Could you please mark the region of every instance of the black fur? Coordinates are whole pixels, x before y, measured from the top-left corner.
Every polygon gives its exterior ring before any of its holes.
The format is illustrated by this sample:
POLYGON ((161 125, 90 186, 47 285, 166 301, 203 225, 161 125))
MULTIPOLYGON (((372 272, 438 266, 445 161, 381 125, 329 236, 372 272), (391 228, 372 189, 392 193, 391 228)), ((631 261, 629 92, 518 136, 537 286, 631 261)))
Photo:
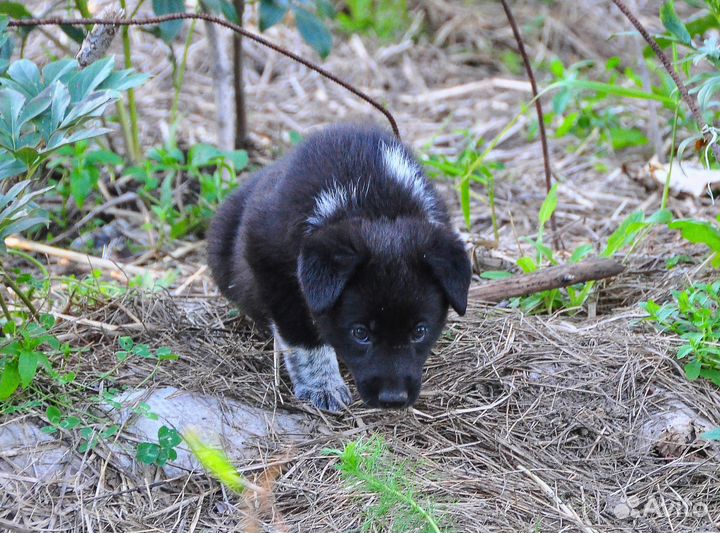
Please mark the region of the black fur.
POLYGON ((408 148, 400 147, 393 136, 374 127, 343 125, 330 127, 309 137, 289 155, 254 175, 241 189, 233 194, 219 210, 209 233, 209 266, 222 293, 241 307, 254 320, 265 325, 273 324, 283 341, 290 346, 310 350, 329 344, 351 370, 363 399, 372 406, 396 407, 413 404, 419 393, 423 365, 444 324, 449 304, 461 315, 465 312, 471 268, 462 244, 452 231, 445 207, 425 177, 419 177, 414 191, 389 171, 383 156, 383 147, 396 147, 405 159, 420 168, 408 148), (318 196, 338 186, 349 192, 346 207, 319 218, 316 207, 318 196), (369 328, 369 343, 360 343, 351 333, 358 324, 369 328), (411 339, 419 323, 427 326, 427 335, 417 343, 411 339))

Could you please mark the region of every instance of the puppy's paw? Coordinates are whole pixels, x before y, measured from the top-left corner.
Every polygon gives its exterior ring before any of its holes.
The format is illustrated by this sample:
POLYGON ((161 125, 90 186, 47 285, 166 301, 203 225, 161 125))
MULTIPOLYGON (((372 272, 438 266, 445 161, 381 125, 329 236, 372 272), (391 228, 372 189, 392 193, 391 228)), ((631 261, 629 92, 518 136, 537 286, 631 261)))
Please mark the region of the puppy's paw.
POLYGON ((318 409, 335 413, 342 411, 345 407, 351 403, 352 397, 349 389, 343 381, 336 383, 329 383, 321 388, 312 388, 302 385, 295 387, 295 394, 298 399, 308 402, 318 409))

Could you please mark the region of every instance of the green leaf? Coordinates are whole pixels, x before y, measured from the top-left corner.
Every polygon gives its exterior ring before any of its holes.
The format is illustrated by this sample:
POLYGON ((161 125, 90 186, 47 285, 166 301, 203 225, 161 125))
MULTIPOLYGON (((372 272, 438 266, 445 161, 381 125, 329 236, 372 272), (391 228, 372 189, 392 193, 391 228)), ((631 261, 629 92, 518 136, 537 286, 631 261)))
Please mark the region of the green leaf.
POLYGON ((558 201, 557 192, 558 185, 556 182, 551 188, 544 201, 539 212, 538 217, 539 226, 542 227, 549 221, 557 206, 558 201))
POLYGON ((698 358, 694 358, 690 363, 686 364, 684 368, 685 374, 688 380, 692 381, 697 380, 700 375, 701 367, 701 362, 698 358))
POLYGON ((483 279, 495 280, 506 279, 514 276, 512 273, 504 271, 486 271, 480 274, 480 276, 483 279))
POLYGON ((263 32, 283 20, 288 12, 289 4, 287 0, 260 0, 260 31, 263 32))
POLYGON ((160 446, 167 448, 172 448, 178 445, 182 442, 182 438, 176 430, 169 428, 165 426, 161 426, 158 431, 158 438, 160 446))
POLYGON ((569 261, 571 263, 575 264, 580 262, 588 256, 593 252, 593 246, 590 244, 582 245, 575 249, 569 261))
POLYGON ((59 424, 62 418, 62 413, 59 408, 53 406, 49 406, 46 411, 46 415, 49 421, 53 424, 59 424))
POLYGON ((296 25, 303 39, 324 59, 329 55, 333 44, 332 36, 327 28, 320 19, 310 12, 293 4, 292 8, 295 14, 296 25))
POLYGON ((110 56, 97 61, 85 68, 79 71, 69 79, 67 85, 71 95, 73 104, 84 101, 108 78, 113 71, 115 62, 114 57, 110 56))
POLYGON ((8 15, 14 19, 31 18, 33 17, 32 13, 22 4, 15 2, 8 2, 4 1, 0 3, 0 13, 8 15))
POLYGON ((123 336, 119 338, 118 343, 121 348, 125 350, 130 350, 134 346, 134 342, 132 338, 128 336, 123 336))
POLYGON ((25 172, 27 170, 27 166, 22 162, 8 156, 2 156, 6 159, 0 162, 0 181, 6 178, 13 177, 25 172))
POLYGON ((22 87, 26 97, 35 97, 42 89, 40 74, 40 70, 32 61, 25 59, 21 59, 12 63, 8 69, 7 74, 22 87))
POLYGON ((689 46, 692 45, 692 39, 687 29, 676 13, 675 10, 673 1, 667 1, 660 7, 660 19, 666 29, 682 43, 689 46))
POLYGON ((682 359, 689 355, 693 353, 693 348, 691 345, 687 344, 681 347, 678 351, 677 356, 678 359, 682 359))
POLYGON ((237 24, 239 21, 237 12, 233 4, 227 0, 200 0, 205 9, 211 12, 220 13, 229 21, 237 24))
POLYGON ((225 154, 223 151, 211 145, 200 143, 195 145, 189 150, 188 157, 188 162, 191 166, 198 167, 204 167, 216 163, 219 159, 223 159, 225 154))
POLYGON ((517 260, 517 265, 526 273, 534 273, 537 269, 537 265, 532 258, 526 256, 521 258, 517 260))
POLYGON ((249 162, 249 157, 247 151, 243 150, 235 150, 225 154, 232 164, 235 171, 240 171, 246 168, 249 162))
POLYGON ((720 230, 715 226, 708 222, 690 219, 678 220, 668 224, 669 229, 680 230, 683 238, 693 243, 701 243, 706 245, 715 252, 720 252, 720 230))
POLYGON ((13 361, 5 364, 4 370, 0 376, 0 401, 6 400, 8 398, 16 391, 20 384, 20 379, 17 366, 17 362, 13 361))
POLYGON ((27 98, 19 92, 12 89, 2 89, 0 92, 0 126, 4 126, 7 133, 10 137, 11 146, 7 148, 14 150, 20 133, 19 122, 19 117, 27 98))
POLYGON ((155 464, 158 458, 160 451, 160 447, 156 444, 147 442, 143 442, 138 445, 136 452, 136 459, 140 462, 147 464, 155 464))
MULTIPOLYGON (((181 13, 185 11, 185 7, 184 0, 153 0, 152 4, 155 14, 159 16, 175 13, 181 13)), ((179 35, 182 30, 183 24, 182 20, 170 21, 160 24, 159 29, 161 38, 167 43, 171 42, 179 35)))
POLYGON ((632 241, 639 230, 646 226, 644 219, 644 213, 641 211, 636 211, 627 217, 613 234, 609 238, 605 249, 601 254, 602 257, 610 257, 626 246, 632 241))
POLYGON ((38 353, 33 351, 24 351, 20 353, 18 360, 18 370, 22 387, 27 388, 34 378, 37 371, 38 361, 38 353))
POLYGON ((646 222, 650 224, 667 224, 673 221, 673 215, 670 209, 665 208, 657 211, 652 215, 646 219, 646 222))
POLYGON ((80 425, 82 421, 79 417, 75 416, 69 416, 60 422, 59 427, 62 429, 69 430, 74 429, 80 425))
POLYGON ((613 149, 618 151, 628 148, 643 146, 648 144, 649 140, 641 130, 634 128, 610 128, 608 131, 613 149))
POLYGON ((471 207, 470 203, 471 197, 470 192, 470 183, 469 176, 465 176, 460 183, 460 191, 461 207, 463 214, 464 220, 467 228, 470 229, 471 227, 471 207))

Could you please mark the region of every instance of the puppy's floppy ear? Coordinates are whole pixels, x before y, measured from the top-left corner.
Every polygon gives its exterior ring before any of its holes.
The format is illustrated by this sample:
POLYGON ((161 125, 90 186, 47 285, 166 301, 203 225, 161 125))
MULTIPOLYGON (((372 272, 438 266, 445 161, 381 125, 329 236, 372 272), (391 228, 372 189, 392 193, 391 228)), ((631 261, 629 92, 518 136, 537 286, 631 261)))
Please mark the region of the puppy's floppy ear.
POLYGON ((364 259, 363 247, 358 245, 349 227, 343 224, 337 224, 332 226, 321 228, 311 235, 302 247, 298 262, 298 277, 305 298, 310 310, 314 314, 321 314, 331 309, 338 300, 350 278, 364 259))
POLYGON ((468 291, 472 275, 471 264, 462 242, 454 234, 447 230, 438 230, 423 258, 445 294, 452 308, 461 316, 465 314, 467 303, 468 291))

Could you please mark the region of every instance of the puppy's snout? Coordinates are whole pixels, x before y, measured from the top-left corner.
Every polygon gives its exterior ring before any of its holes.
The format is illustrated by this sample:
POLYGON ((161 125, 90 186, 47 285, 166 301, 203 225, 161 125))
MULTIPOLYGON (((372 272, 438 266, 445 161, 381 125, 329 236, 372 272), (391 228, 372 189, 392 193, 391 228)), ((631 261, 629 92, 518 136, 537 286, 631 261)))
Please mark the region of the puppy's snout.
POLYGON ((405 407, 408 403, 408 394, 407 390, 394 390, 381 390, 378 396, 378 400, 382 408, 400 408, 405 407))

